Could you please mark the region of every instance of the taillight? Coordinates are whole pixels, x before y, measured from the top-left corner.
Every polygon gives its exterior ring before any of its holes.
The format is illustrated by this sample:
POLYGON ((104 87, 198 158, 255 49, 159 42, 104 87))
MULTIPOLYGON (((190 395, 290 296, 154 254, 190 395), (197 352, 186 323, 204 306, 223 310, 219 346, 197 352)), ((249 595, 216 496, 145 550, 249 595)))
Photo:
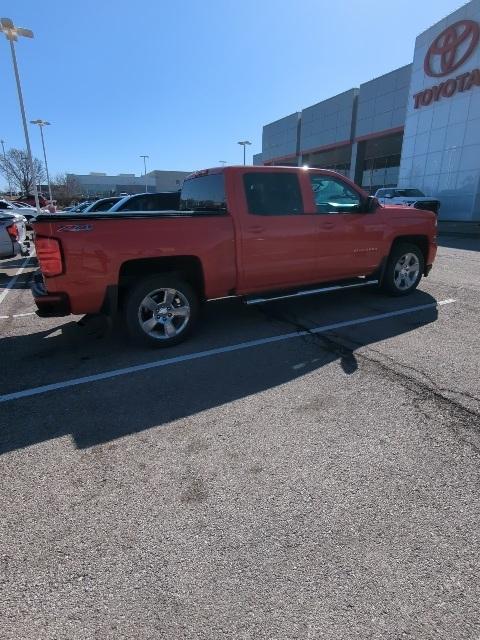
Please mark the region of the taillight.
POLYGON ((36 252, 42 273, 46 276, 53 276, 60 275, 63 271, 63 264, 60 243, 58 239, 42 237, 36 236, 35 243, 36 252))
POLYGON ((17 225, 14 223, 7 227, 7 231, 13 241, 17 241, 19 237, 19 233, 17 225))

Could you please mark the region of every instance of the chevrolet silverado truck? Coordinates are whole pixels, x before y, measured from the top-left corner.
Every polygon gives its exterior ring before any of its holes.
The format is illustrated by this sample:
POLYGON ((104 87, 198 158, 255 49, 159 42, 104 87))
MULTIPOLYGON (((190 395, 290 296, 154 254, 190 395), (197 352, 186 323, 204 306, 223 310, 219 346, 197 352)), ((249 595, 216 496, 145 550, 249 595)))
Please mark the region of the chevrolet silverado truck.
POLYGON ((96 314, 121 315, 131 336, 137 341, 160 347, 175 344, 185 339, 195 325, 201 302, 237 295, 250 305, 275 299, 357 287, 379 286, 395 297, 413 293, 422 277, 428 275, 436 254, 436 217, 433 212, 381 206, 377 199, 368 195, 344 176, 329 170, 290 167, 232 166, 204 170, 191 174, 184 182, 177 211, 141 211, 40 215, 35 223, 35 245, 40 268, 33 280, 33 295, 40 315, 96 314))

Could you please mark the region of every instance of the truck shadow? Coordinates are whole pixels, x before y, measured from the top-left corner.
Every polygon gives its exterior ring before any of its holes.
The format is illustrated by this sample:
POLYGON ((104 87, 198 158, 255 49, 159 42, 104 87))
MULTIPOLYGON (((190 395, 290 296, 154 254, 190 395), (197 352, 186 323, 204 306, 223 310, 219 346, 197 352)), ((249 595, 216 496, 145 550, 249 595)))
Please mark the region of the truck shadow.
POLYGON ((16 279, 12 284, 12 276, 5 273, 0 272, 0 289, 5 289, 9 284, 9 289, 15 290, 20 289, 29 289, 31 285, 32 275, 30 272, 23 273, 16 277, 16 279))
MULTIPOLYGON (((13 390, 28 388, 116 369, 121 363, 107 358, 121 352, 130 358, 122 366, 138 365, 140 361, 152 362, 241 342, 235 335, 229 340, 228 329, 220 344, 209 342, 218 327, 230 326, 233 334, 249 322, 250 329, 258 333, 243 338, 249 340, 301 330, 305 335, 278 342, 205 357, 53 391, 0 404, 3 426, 0 432, 0 454, 60 437, 71 436, 77 447, 82 449, 174 422, 283 385, 312 372, 320 372, 324 366, 337 361, 345 376, 354 374, 360 366, 355 352, 358 348, 408 333, 436 321, 438 315, 434 297, 424 292, 418 291, 407 299, 397 299, 387 303, 372 293, 364 317, 429 304, 434 306, 412 313, 393 316, 315 334, 308 331, 324 322, 318 322, 318 300, 309 299, 293 305, 286 302, 272 303, 261 308, 240 308, 236 302, 209 305, 203 333, 177 348, 159 352, 139 351, 125 344, 125 336, 119 331, 105 337, 101 322, 87 323, 83 328, 72 322, 45 331, 23 336, 7 337, 2 340, 0 358, 7 363, 17 353, 21 367, 34 367, 32 378, 14 386, 13 390), (99 355, 98 369, 84 370, 82 361, 93 354, 99 355)), ((346 320, 341 298, 333 294, 328 304, 338 323, 346 320)), ((12 390, 12 383, 2 388, 2 394, 12 390)), ((321 378, 316 378, 316 384, 321 385, 321 378)), ((225 420, 231 419, 226 409, 225 420)))

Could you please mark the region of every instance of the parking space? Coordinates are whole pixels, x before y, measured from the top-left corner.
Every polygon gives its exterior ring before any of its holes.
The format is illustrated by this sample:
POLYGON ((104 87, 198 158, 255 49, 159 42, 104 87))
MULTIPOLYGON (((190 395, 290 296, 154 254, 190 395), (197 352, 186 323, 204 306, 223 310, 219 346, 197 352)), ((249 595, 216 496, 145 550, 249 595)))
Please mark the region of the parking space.
POLYGON ((413 296, 390 299, 371 289, 247 307, 234 300, 212 303, 205 308, 195 336, 176 348, 152 351, 130 345, 121 327, 111 326, 99 317, 37 318, 27 286, 34 263, 0 262, 0 311, 2 520, 0 524, 3 612, 9 622, 4 638, 76 637, 121 638, 400 638, 475 638, 478 634, 478 468, 480 400, 478 383, 480 290, 480 255, 476 239, 446 238, 433 271, 413 296))

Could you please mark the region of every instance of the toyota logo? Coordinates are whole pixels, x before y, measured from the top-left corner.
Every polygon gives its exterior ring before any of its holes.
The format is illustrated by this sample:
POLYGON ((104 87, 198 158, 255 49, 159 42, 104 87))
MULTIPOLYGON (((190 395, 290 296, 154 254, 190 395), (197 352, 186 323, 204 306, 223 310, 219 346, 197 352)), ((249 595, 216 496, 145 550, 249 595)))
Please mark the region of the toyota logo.
POLYGON ((440 77, 445 76, 459 68, 470 56, 476 47, 480 39, 480 28, 477 22, 470 20, 461 20, 448 27, 437 36, 430 46, 425 57, 424 64, 424 70, 427 75, 433 77, 440 77))

